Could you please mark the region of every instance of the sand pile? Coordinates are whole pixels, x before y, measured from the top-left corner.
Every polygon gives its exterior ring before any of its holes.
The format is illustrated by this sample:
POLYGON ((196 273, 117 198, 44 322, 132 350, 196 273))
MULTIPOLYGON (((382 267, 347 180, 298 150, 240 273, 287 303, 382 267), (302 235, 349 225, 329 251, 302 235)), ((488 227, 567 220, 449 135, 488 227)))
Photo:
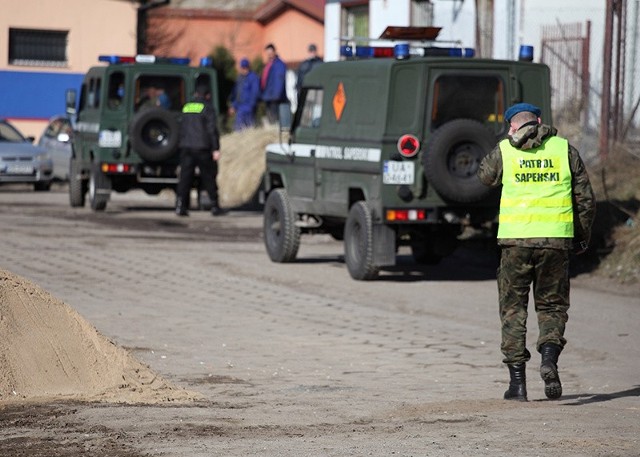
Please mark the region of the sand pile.
POLYGON ((253 198, 261 183, 266 168, 265 157, 265 151, 267 144, 279 142, 279 133, 276 127, 250 129, 221 136, 221 149, 222 153, 219 164, 219 170, 217 181, 219 188, 221 206, 229 208, 240 206, 248 202, 253 198))
POLYGON ((36 285, 20 277, 0 269, 0 402, 31 400, 46 401, 63 399, 85 401, 101 401, 123 403, 155 403, 188 401, 197 399, 198 395, 173 386, 156 375, 146 366, 137 361, 125 350, 118 347, 101 334, 74 310, 36 285))

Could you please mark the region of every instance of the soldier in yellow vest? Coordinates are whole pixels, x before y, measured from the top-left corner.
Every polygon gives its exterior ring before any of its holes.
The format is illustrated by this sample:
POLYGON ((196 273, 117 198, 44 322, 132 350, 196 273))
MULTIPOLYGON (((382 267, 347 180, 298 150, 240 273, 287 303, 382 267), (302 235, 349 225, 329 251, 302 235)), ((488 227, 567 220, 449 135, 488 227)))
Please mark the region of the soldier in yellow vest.
POLYGON ((500 262, 497 276, 502 334, 501 350, 510 373, 509 387, 503 397, 508 400, 527 401, 526 376, 525 366, 532 356, 526 348, 526 326, 529 291, 532 285, 539 330, 536 348, 541 355, 540 374, 544 382, 546 398, 557 399, 563 394, 558 369, 558 358, 566 343, 564 336, 569 306, 569 260, 571 249, 577 254, 584 252, 588 245, 595 212, 595 200, 587 172, 578 152, 566 139, 556 136, 557 129, 541 123, 541 109, 528 103, 519 103, 506 110, 504 118, 509 124, 508 138, 503 140, 483 159, 478 172, 479 179, 487 186, 502 186, 498 235, 498 243, 501 249, 500 262))

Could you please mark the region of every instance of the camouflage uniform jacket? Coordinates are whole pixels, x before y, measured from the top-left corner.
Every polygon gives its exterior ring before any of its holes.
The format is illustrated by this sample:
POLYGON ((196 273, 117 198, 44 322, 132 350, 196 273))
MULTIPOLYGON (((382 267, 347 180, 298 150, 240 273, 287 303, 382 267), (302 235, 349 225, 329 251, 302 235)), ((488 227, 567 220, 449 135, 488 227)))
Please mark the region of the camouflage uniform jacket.
MULTIPOLYGON (((574 217, 574 238, 534 238, 498 239, 499 245, 506 246, 537 247, 560 249, 571 249, 574 243, 589 242, 592 224, 595 216, 595 199, 585 166, 578 152, 573 146, 569 145, 568 151, 570 168, 572 175, 572 186, 574 217)), ((544 124, 523 126, 509 138, 511 145, 522 150, 532 149, 538 147, 548 138, 557 134, 557 129, 544 124)), ((482 161, 478 171, 478 176, 482 183, 488 186, 497 187, 501 185, 503 173, 502 153, 498 144, 482 161)))

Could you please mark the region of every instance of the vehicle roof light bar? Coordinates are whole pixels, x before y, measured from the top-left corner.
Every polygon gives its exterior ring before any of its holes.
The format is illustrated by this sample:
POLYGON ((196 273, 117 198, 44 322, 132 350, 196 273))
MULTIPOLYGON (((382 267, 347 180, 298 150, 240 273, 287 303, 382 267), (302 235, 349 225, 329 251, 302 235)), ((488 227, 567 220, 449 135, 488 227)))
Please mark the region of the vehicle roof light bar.
POLYGON ((410 56, 429 57, 453 57, 470 58, 475 56, 475 51, 473 48, 451 47, 413 47, 406 43, 402 43, 391 47, 362 46, 344 45, 340 47, 340 55, 348 59, 357 58, 355 59, 374 58, 385 58, 394 57, 400 60, 409 58, 410 56))
POLYGON ((156 63, 164 63, 180 65, 187 65, 190 63, 190 59, 185 57, 158 57, 151 55, 140 54, 135 56, 103 55, 98 56, 98 61, 113 64, 149 63, 151 64, 156 63))

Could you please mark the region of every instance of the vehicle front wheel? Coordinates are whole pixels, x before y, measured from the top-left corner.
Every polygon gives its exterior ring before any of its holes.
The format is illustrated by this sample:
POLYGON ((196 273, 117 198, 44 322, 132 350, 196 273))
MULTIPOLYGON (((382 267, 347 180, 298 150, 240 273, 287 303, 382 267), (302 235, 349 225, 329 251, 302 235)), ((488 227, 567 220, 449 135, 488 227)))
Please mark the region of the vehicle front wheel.
POLYGON ((369 207, 365 201, 359 201, 352 206, 349 212, 345 226, 344 235, 345 261, 349 272, 352 278, 358 280, 368 280, 376 278, 379 272, 379 267, 374 264, 373 260, 374 256, 373 241, 373 225, 371 211, 369 207))
POLYGON ((69 184, 69 201, 71 207, 84 207, 85 203, 86 185, 85 181, 82 179, 80 167, 75 159, 70 159, 69 184))
POLYGON ((89 183, 89 199, 91 208, 95 211, 105 211, 109 198, 111 190, 111 185, 110 180, 100 169, 98 164, 92 164, 89 183))
POLYGON ((270 258, 273 262, 282 263, 293 262, 296 258, 300 241, 300 229, 295 223, 295 215, 292 210, 286 189, 275 189, 269 195, 265 203, 263 222, 264 241, 267 252, 270 258))

